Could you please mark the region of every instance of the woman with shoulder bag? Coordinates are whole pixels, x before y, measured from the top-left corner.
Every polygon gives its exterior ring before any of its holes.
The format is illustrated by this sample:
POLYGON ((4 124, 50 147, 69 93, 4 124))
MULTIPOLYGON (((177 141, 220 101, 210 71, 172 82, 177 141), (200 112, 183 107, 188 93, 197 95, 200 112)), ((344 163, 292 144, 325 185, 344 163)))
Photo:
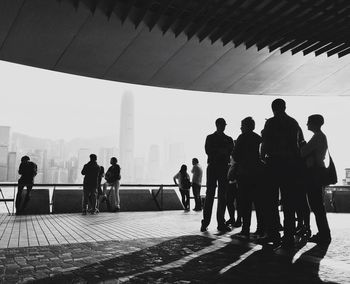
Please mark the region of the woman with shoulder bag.
POLYGON ((182 165, 179 172, 173 177, 174 182, 179 188, 182 198, 182 203, 186 212, 190 210, 190 194, 189 190, 191 186, 190 177, 188 173, 187 172, 187 167, 186 165, 182 165))
POLYGON ((301 149, 301 156, 306 159, 307 175, 307 196, 311 209, 314 213, 318 230, 319 232, 308 240, 319 244, 323 244, 328 245, 331 241, 331 236, 324 205, 323 194, 323 185, 322 178, 325 168, 324 160, 328 147, 326 135, 322 132, 321 127, 324 123, 323 115, 315 114, 308 117, 307 126, 310 131, 314 133, 311 139, 301 149))

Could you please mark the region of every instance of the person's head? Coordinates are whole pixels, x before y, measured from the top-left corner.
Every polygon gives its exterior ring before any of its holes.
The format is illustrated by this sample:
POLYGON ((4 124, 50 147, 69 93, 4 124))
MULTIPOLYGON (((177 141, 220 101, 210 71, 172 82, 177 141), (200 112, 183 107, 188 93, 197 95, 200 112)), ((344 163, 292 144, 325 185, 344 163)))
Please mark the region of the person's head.
POLYGON ((322 115, 318 114, 315 114, 308 117, 307 125, 308 129, 309 130, 314 132, 320 130, 322 125, 324 124, 324 119, 322 115))
POLYGON ((183 164, 180 169, 180 173, 185 173, 187 170, 187 166, 184 164, 183 164))
POLYGON ((116 157, 112 157, 110 160, 110 164, 112 165, 116 165, 118 161, 116 157))
POLYGON ((255 128, 255 122, 252 117, 248 117, 244 118, 241 122, 241 129, 242 133, 250 132, 254 130, 255 128))
POLYGON ((21 159, 21 162, 27 162, 31 159, 29 157, 25 155, 25 157, 24 155, 21 159))
POLYGON ((95 162, 97 161, 97 156, 94 154, 90 154, 89 158, 90 156, 90 161, 95 162))
POLYGON ((286 104, 284 100, 279 98, 277 99, 276 99, 272 102, 271 107, 274 114, 275 115, 281 114, 285 112, 286 108, 286 104))
POLYGON ((199 162, 197 158, 193 158, 192 161, 192 165, 197 165, 199 162))
POLYGON ((218 118, 217 120, 216 118, 215 124, 218 132, 224 132, 226 126, 226 122, 224 118, 218 118))

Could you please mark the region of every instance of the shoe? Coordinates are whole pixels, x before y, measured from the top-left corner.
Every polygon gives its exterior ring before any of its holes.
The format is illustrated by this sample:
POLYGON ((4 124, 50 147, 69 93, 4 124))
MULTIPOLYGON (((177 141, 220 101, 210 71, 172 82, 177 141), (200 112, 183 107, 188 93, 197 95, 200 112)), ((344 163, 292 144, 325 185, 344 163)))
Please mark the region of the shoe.
POLYGON ((255 237, 263 237, 264 235, 264 231, 262 230, 257 229, 253 234, 255 237))
POLYGON ((90 213, 92 215, 98 214, 99 212, 99 210, 97 209, 93 210, 91 210, 90 213))
POLYGON ((276 245, 281 243, 281 239, 279 235, 274 236, 266 235, 262 237, 257 239, 257 243, 263 245, 271 244, 276 245))
POLYGON ((249 239, 250 237, 250 232, 246 230, 242 230, 238 235, 244 237, 244 238, 249 239))
POLYGON ((237 228, 242 226, 242 224, 241 219, 240 221, 239 219, 235 221, 233 225, 233 227, 237 228))
POLYGON ((318 233, 309 238, 308 242, 312 242, 320 245, 328 245, 331 241, 331 237, 329 236, 320 236, 320 234, 318 233))
POLYGON ((221 232, 230 232, 231 230, 231 228, 229 226, 225 225, 219 225, 217 228, 218 231, 221 232))
POLYGON ((82 213, 82 215, 87 215, 87 211, 85 210, 83 210, 82 213))
POLYGON ((224 225, 229 226, 234 226, 235 221, 230 219, 224 223, 226 224, 224 225))

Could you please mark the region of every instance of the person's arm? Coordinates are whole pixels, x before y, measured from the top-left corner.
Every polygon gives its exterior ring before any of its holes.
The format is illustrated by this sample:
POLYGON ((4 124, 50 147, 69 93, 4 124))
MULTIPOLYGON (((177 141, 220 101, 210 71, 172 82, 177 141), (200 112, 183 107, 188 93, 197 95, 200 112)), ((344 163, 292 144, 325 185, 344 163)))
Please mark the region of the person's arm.
POLYGON ((85 164, 81 172, 82 175, 86 175, 86 170, 87 172, 86 166, 85 164))
POLYGON ((317 140, 317 136, 316 138, 315 135, 309 140, 310 141, 303 146, 302 145, 301 151, 301 155, 303 158, 311 155, 316 149, 318 144, 317 140))
POLYGON ((178 181, 179 177, 179 173, 177 173, 173 178, 174 184, 177 185, 178 185, 177 179, 178 181))
POLYGON ((18 173, 21 175, 23 174, 23 164, 21 163, 19 167, 18 173))

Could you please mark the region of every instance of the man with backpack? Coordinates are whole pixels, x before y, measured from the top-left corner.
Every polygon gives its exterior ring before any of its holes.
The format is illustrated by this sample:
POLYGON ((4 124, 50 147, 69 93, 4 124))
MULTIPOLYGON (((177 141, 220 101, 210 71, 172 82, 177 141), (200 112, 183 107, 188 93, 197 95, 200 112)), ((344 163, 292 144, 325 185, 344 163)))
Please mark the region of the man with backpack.
POLYGON ((117 163, 118 161, 116 157, 112 157, 110 160, 111 165, 107 171, 105 175, 105 179, 106 181, 103 185, 103 192, 104 196, 102 201, 107 201, 107 206, 110 211, 116 212, 120 210, 120 199, 119 195, 120 179, 121 179, 120 172, 120 167, 117 163), (107 187, 110 186, 110 190, 107 198, 107 187))
POLYGON ((18 172, 21 176, 18 181, 18 190, 17 192, 15 205, 16 207, 16 214, 20 214, 22 210, 26 207, 27 204, 30 199, 30 193, 33 187, 34 183, 34 178, 37 174, 37 165, 33 162, 31 162, 29 157, 24 155, 21 159, 21 164, 20 164, 18 172), (21 204, 22 202, 22 193, 25 186, 27 189, 26 195, 23 204, 21 204))

